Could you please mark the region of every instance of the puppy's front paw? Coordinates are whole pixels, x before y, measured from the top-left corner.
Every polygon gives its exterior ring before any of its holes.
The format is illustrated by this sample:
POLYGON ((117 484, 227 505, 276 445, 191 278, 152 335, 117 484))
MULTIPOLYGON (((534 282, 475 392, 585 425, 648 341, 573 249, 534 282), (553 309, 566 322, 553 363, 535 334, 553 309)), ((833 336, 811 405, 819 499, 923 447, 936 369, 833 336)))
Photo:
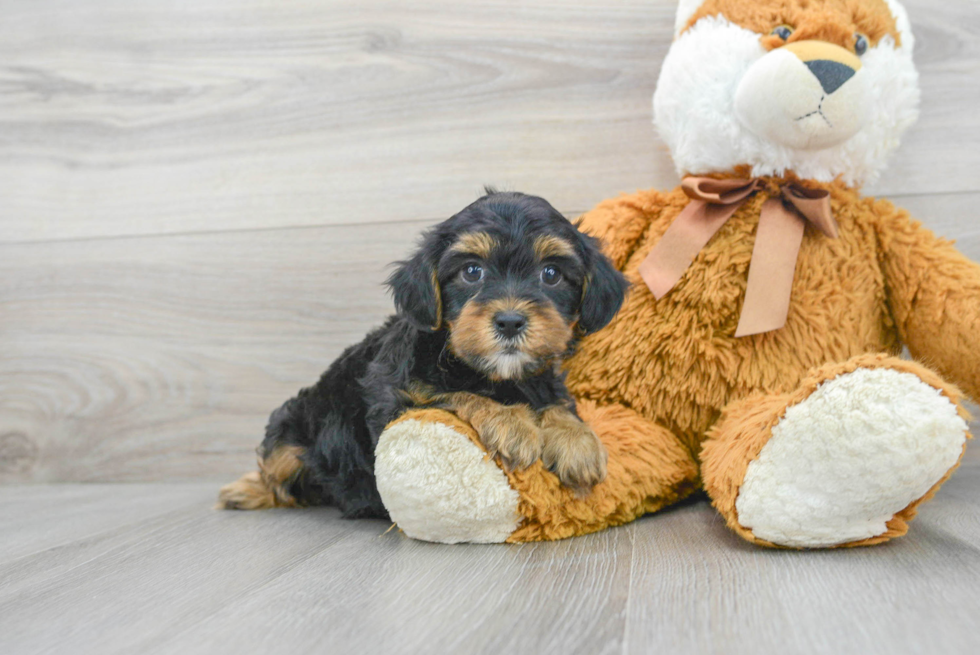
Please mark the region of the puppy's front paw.
POLYGON ((574 490, 578 496, 586 496, 595 485, 604 480, 607 470, 607 452, 597 435, 590 427, 564 408, 551 408, 542 413, 542 422, 544 446, 542 458, 545 465, 557 475, 562 484, 574 490))
POLYGON ((484 416, 474 426, 482 442, 492 456, 499 456, 507 470, 522 469, 528 467, 541 457, 543 444, 541 432, 530 409, 522 405, 497 405, 493 411, 484 416))

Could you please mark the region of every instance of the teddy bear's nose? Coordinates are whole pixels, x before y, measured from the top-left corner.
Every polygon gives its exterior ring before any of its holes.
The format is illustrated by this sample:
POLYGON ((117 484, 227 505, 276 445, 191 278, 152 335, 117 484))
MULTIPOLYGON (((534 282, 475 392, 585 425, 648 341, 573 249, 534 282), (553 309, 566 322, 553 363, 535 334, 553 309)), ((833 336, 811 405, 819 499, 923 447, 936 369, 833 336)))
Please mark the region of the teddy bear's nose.
POLYGON ((851 67, 839 62, 823 59, 806 61, 805 64, 819 81, 825 93, 829 95, 833 93, 852 77, 853 77, 856 71, 851 67))

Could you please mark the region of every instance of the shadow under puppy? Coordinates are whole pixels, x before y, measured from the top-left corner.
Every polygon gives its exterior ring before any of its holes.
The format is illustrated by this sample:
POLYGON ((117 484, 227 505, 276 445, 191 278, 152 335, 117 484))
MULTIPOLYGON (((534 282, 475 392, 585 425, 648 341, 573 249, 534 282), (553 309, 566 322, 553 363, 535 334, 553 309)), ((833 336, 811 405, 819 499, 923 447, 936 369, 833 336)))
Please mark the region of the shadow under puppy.
POLYGON ((606 453, 596 434, 579 419, 559 366, 582 336, 604 327, 621 307, 627 283, 600 251, 596 240, 580 232, 544 199, 519 193, 500 193, 489 189, 486 195, 423 235, 419 249, 410 260, 400 263, 388 281, 398 313, 360 342, 344 351, 314 386, 302 390, 271 415, 259 452, 259 469, 220 490, 219 508, 254 509, 281 506, 336 505, 346 517, 388 517, 374 482, 374 449, 385 426, 409 408, 436 407, 450 410, 472 425, 490 454, 510 468, 524 468, 540 458, 567 485, 585 494, 606 476, 606 453))

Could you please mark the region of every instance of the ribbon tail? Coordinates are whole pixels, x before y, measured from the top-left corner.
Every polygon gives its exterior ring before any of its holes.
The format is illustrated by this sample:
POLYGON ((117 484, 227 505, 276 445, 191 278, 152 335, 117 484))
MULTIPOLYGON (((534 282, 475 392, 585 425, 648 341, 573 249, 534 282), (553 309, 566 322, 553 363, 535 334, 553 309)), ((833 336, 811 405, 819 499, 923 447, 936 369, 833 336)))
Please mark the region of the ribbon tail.
POLYGON ((700 200, 691 200, 670 225, 660 240, 639 266, 639 274, 651 291, 656 299, 660 299, 674 287, 708 241, 735 212, 741 203, 723 205, 710 203, 700 200))
POLYGON ((783 327, 787 318, 798 253, 804 236, 805 222, 798 213, 786 207, 780 199, 770 199, 763 204, 749 271, 744 302, 735 336, 740 337, 767 332, 783 327))

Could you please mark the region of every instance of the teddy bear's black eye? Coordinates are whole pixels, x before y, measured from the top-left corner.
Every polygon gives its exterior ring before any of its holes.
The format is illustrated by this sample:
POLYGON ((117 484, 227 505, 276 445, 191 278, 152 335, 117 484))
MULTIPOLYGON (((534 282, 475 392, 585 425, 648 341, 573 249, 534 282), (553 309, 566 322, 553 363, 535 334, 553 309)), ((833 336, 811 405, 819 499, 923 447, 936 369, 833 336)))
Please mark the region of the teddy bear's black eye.
POLYGON ((779 37, 786 42, 793 32, 793 28, 787 25, 781 25, 776 27, 772 30, 771 34, 779 37))
POLYGON ((855 36, 855 43, 854 45, 856 54, 859 56, 863 55, 868 49, 868 40, 863 34, 857 33, 855 36))
POLYGON ((556 286, 562 279, 562 274, 556 267, 549 265, 543 268, 541 272, 541 279, 544 284, 548 286, 556 286))
POLYGON ((464 282, 471 284, 478 282, 483 278, 484 272, 483 267, 475 263, 468 264, 461 270, 460 275, 464 282))

